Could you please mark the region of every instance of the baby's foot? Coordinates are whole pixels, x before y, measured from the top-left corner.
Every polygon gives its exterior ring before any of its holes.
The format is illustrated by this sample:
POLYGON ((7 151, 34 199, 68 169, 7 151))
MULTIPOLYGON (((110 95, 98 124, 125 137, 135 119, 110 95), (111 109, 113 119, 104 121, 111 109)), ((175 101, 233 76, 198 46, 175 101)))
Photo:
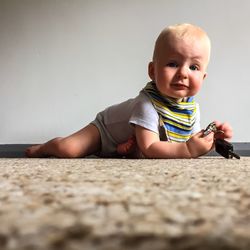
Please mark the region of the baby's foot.
POLYGON ((25 150, 25 155, 28 157, 35 158, 44 157, 44 156, 41 151, 41 146, 43 145, 39 144, 41 145, 34 145, 30 147, 25 150))

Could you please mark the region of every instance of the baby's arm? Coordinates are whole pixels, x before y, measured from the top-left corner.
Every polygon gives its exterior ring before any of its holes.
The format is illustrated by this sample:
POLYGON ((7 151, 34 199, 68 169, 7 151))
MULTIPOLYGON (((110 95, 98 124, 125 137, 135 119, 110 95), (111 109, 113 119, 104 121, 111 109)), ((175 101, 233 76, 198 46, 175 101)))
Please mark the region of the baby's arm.
POLYGON ((144 128, 140 126, 136 125, 135 130, 136 140, 139 148, 145 156, 147 158, 196 158, 209 152, 213 148, 214 134, 212 133, 205 137, 203 137, 203 130, 193 136, 186 142, 179 143, 173 142, 160 141, 159 136, 157 133, 151 131, 144 128))

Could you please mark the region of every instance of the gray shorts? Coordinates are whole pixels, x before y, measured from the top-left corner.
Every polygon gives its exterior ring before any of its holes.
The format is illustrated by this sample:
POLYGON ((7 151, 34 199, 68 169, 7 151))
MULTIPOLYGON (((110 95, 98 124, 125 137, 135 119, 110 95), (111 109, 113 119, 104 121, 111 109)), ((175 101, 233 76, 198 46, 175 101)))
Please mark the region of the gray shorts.
POLYGON ((116 147, 117 149, 117 144, 114 140, 110 134, 107 130, 104 124, 102 111, 99 113, 98 113, 94 121, 91 122, 91 125, 92 124, 98 128, 101 138, 101 147, 100 151, 95 154, 96 155, 102 157, 121 157, 117 154, 116 147))

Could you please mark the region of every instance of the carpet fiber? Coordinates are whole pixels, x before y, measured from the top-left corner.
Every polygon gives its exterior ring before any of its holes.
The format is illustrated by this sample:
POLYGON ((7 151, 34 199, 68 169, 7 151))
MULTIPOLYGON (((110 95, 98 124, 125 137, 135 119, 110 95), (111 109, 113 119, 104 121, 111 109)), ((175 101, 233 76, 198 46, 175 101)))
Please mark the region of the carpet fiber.
POLYGON ((172 249, 177 250, 200 249, 204 250, 219 249, 250 249, 250 157, 243 157, 239 160, 227 160, 220 157, 208 157, 199 159, 185 160, 140 160, 104 159, 0 159, 0 249, 17 250, 51 250, 58 249, 63 250, 102 249, 113 250, 117 249, 164 250, 172 249))

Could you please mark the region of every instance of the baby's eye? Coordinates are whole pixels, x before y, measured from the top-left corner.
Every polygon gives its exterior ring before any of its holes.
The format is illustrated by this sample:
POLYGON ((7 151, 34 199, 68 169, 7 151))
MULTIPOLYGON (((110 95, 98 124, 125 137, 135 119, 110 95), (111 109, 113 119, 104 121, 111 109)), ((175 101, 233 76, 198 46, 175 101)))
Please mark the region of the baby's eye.
POLYGON ((196 65, 191 65, 190 68, 191 70, 196 71, 194 70, 199 70, 199 67, 196 65))
POLYGON ((173 67, 174 68, 178 67, 178 64, 175 62, 171 62, 166 65, 168 67, 173 67))

